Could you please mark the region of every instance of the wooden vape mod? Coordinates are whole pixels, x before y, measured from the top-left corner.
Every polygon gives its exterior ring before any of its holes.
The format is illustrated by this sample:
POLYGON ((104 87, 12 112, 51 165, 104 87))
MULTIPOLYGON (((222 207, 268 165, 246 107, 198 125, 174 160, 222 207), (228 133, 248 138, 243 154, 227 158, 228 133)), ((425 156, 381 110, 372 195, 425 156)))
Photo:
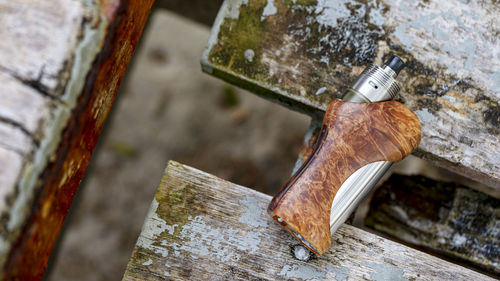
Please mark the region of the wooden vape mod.
POLYGON ((392 100, 400 88, 395 79, 404 65, 401 59, 393 55, 382 67, 371 65, 366 68, 352 87, 348 89, 342 100, 331 100, 325 115, 321 131, 313 148, 313 152, 302 166, 282 188, 269 204, 268 211, 274 220, 311 251, 317 254, 322 254, 329 248, 332 235, 388 169, 393 162, 399 161, 408 155, 418 146, 420 139, 420 123, 418 117, 409 109, 402 104, 392 100))

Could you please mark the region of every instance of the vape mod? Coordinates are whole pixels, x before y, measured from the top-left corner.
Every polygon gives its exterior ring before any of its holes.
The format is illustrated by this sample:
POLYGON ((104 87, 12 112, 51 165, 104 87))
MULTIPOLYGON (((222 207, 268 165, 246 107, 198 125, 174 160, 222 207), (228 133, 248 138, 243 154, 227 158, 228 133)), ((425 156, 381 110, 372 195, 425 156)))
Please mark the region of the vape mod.
POLYGON ((342 100, 332 100, 327 108, 322 127, 311 154, 301 167, 281 189, 269 204, 268 211, 274 220, 311 251, 317 254, 323 254, 331 244, 331 236, 347 218, 394 162, 401 160, 408 155, 418 146, 420 139, 420 123, 416 115, 401 103, 392 100, 400 90, 400 86, 395 79, 405 64, 400 58, 393 56, 381 67, 372 64, 362 72, 352 87, 347 90, 342 100))

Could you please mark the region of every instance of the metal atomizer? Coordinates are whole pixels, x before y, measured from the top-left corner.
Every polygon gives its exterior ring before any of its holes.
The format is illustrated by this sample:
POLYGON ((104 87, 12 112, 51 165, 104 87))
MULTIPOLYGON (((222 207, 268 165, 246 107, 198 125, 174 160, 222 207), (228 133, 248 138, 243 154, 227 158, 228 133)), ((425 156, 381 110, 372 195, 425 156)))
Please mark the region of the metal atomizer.
MULTIPOLYGON (((347 179, 342 185, 334 198, 331 209, 330 224, 330 229, 332 236, 346 220, 364 198, 372 189, 388 170, 392 166, 393 162, 387 161, 381 161, 366 165, 358 170, 347 179)), ((393 56, 380 67, 373 64, 368 66, 358 77, 353 86, 347 90, 342 99, 345 101, 370 103, 390 100, 394 99, 397 94, 400 90, 400 86, 396 80, 397 76, 404 66, 404 62, 398 56, 393 56)))
POLYGON ((381 66, 369 65, 359 76, 354 84, 346 92, 341 100, 331 100, 323 121, 323 126, 310 156, 272 200, 267 210, 274 220, 311 251, 319 255, 327 250, 331 242, 331 236, 339 228, 395 161, 399 161, 409 154, 417 147, 420 140, 420 123, 417 116, 403 105, 393 100, 401 88, 396 79, 405 63, 397 56, 393 56, 381 66))

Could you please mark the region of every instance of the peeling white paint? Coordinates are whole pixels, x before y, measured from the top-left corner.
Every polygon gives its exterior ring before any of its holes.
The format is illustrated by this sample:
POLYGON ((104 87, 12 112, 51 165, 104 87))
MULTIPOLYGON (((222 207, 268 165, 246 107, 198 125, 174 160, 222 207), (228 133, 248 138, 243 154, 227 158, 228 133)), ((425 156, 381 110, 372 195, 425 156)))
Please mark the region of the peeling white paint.
POLYGON ((451 102, 451 103, 455 103, 457 99, 454 97, 446 95, 445 95, 440 98, 442 98, 447 100, 451 102))
MULTIPOLYGON (((228 264, 235 264, 240 259, 241 255, 235 249, 248 253, 252 253, 258 251, 262 233, 254 231, 247 231, 230 228, 221 229, 207 224, 201 216, 190 217, 186 218, 189 222, 184 225, 175 239, 179 239, 183 243, 169 242, 163 239, 159 245, 155 244, 161 234, 168 232, 171 236, 178 224, 169 225, 157 215, 158 202, 153 200, 147 219, 137 243, 138 247, 152 251, 164 257, 168 256, 170 252, 173 252, 174 256, 179 257, 184 254, 188 254, 194 259, 202 257, 209 257, 228 264)), ((248 196, 239 202, 247 206, 247 212, 240 217, 241 222, 254 227, 267 227, 267 222, 260 217, 262 213, 262 209, 258 204, 258 199, 248 196)))
MULTIPOLYGON (((224 1, 225 6, 221 7, 222 8, 226 8, 227 10, 227 12, 223 14, 225 14, 227 18, 236 19, 240 18, 239 17, 239 10, 242 5, 248 5, 248 0, 233 0, 231 1, 224 1)), ((218 12, 221 13, 221 12, 222 11, 218 12)))
POLYGON ((264 208, 258 204, 259 200, 255 197, 250 196, 246 195, 245 198, 239 201, 242 205, 246 207, 245 211, 238 219, 239 222, 253 227, 267 227, 268 225, 266 220, 262 219, 263 213, 264 208))
POLYGON ((389 264, 376 263, 372 262, 363 262, 363 264, 367 266, 373 270, 375 272, 371 273, 370 274, 370 278, 371 277, 373 281, 385 281, 389 280, 394 281, 408 281, 408 279, 404 278, 403 274, 404 274, 403 270, 399 268, 389 264))
POLYGON ((154 264, 153 263, 152 259, 150 257, 147 261, 142 263, 142 265, 147 266, 154 264))
POLYGON ((293 264, 295 265, 284 265, 280 272, 278 274, 279 276, 283 276, 287 278, 295 278, 303 280, 310 280, 315 279, 324 280, 326 277, 326 272, 318 270, 318 269, 310 265, 299 265, 293 264))
POLYGON ((201 257, 209 257, 225 263, 236 265, 241 256, 235 249, 249 253, 254 253, 259 249, 262 233, 251 231, 246 231, 230 228, 222 229, 208 225, 201 216, 192 217, 188 217, 189 223, 185 224, 177 237, 182 240, 182 244, 172 243, 166 246, 177 252, 176 256, 180 256, 184 253, 188 254, 194 259, 201 257))
MULTIPOLYGON (((495 83, 491 73, 500 71, 500 60, 495 58, 499 55, 495 35, 488 23, 499 25, 499 20, 493 9, 486 9, 479 3, 473 1, 469 3, 449 1, 430 1, 427 5, 421 6, 419 2, 415 2, 400 0, 387 0, 388 5, 399 8, 394 14, 391 8, 385 16, 395 28, 392 34, 402 45, 406 50, 410 51, 423 64, 431 66, 445 66, 445 74, 451 74, 460 79, 472 77, 473 82, 484 89, 495 83), (418 10, 419 17, 414 17, 415 13, 401 13, 400 10, 418 10), (443 50, 437 56, 435 49, 443 50)), ((488 91, 484 94, 491 95, 488 91)), ((498 87, 494 91, 499 92, 498 87)))
POLYGON ((267 3, 265 7, 264 8, 261 18, 261 20, 263 20, 268 16, 274 15, 277 13, 277 9, 274 4, 274 0, 267 0, 267 3))
POLYGON ((244 55, 245 59, 249 62, 253 62, 253 59, 255 55, 255 53, 252 49, 248 49, 244 51, 244 55))
POLYGON ((320 58, 320 62, 325 63, 328 67, 329 65, 329 57, 327 56, 323 56, 320 58))
MULTIPOLYGON (((492 90, 495 92, 500 93, 500 68, 499 71, 495 72, 494 71, 491 75, 492 85, 492 90)), ((499 55, 500 57, 500 54, 499 55)), ((500 61, 500 58, 499 59, 500 61)))
MULTIPOLYGON (((500 26, 500 19, 495 6, 482 4, 476 1, 426 1, 387 0, 384 7, 370 8, 368 17, 370 22, 378 26, 383 25, 389 33, 391 41, 401 46, 413 58, 427 67, 438 72, 437 76, 450 75, 458 80, 463 79, 473 87, 468 88, 454 87, 456 101, 450 98, 453 108, 445 107, 435 112, 424 109, 416 113, 421 117, 423 136, 419 151, 433 161, 488 185, 494 189, 498 184, 498 176, 493 172, 499 169, 498 153, 492 153, 492 148, 497 148, 498 138, 487 130, 495 125, 488 123, 480 124, 485 118, 485 112, 492 109, 484 101, 474 102, 475 98, 483 95, 497 103, 500 90, 500 53, 494 26, 500 26), (459 136, 474 134, 474 147, 458 142, 459 136), (454 136, 455 131, 458 137, 454 136)), ((345 7, 345 3, 358 3, 350 0, 319 0, 315 5, 296 4, 297 9, 291 8, 292 12, 304 10, 309 14, 303 19, 306 23, 299 28, 290 28, 291 32, 302 32, 289 36, 297 39, 288 41, 283 34, 283 43, 278 45, 285 56, 287 46, 296 46, 301 44, 297 38, 306 38, 313 27, 317 26, 316 21, 322 26, 337 27, 337 18, 350 17, 350 10, 345 7)), ((295 92, 291 89, 280 87, 280 83, 271 83, 254 80, 221 67, 220 71, 230 75, 239 80, 262 87, 273 92, 278 96, 285 96, 299 103, 324 110, 327 104, 307 96, 306 91, 299 88, 295 92)), ((288 61, 295 63, 293 57, 281 60, 280 55, 274 56, 270 53, 277 50, 263 50, 260 62, 269 69, 269 76, 279 81, 285 77, 295 77, 295 73, 284 76, 290 68, 288 61)), ((377 58, 379 62, 390 50, 385 41, 378 41, 377 58)), ((432 97, 412 97, 407 99, 409 107, 420 107, 416 102, 432 97)), ((213 66, 204 59, 204 68, 209 71, 213 66)), ((452 81, 436 81, 436 85, 445 82, 450 86, 452 81)), ((367 2, 368 7, 376 4, 374 0, 367 2)), ((412 79, 408 73, 403 72, 403 76, 412 79)), ((317 57, 325 64, 326 58, 317 57)), ((216 34, 212 32, 211 36, 217 40, 216 34)), ((356 10, 362 12, 364 7, 356 10)), ((220 22, 214 25, 219 28, 220 22)), ((307 59, 302 66, 307 65, 307 59)), ((326 35, 324 41, 329 39, 326 35)))
POLYGON ((437 117, 433 115, 433 114, 429 112, 427 108, 422 108, 424 109, 415 111, 415 113, 419 118, 422 122, 431 122, 437 120, 437 117))
POLYGON ((346 281, 349 275, 350 269, 344 266, 336 267, 335 267, 330 264, 327 264, 326 267, 328 271, 334 273, 336 281, 346 281))
POLYGON ((464 245, 467 241, 467 237, 463 235, 457 233, 455 234, 454 234, 451 241, 453 245, 457 247, 464 246, 464 245))
POLYGON ((139 247, 150 250, 164 257, 168 257, 169 251, 164 247, 160 247, 167 245, 163 245, 163 241, 161 246, 157 246, 153 244, 161 234, 165 232, 175 228, 170 226, 162 219, 158 216, 156 212, 159 205, 156 199, 153 200, 148 213, 146 222, 141 230, 141 234, 138 239, 136 245, 139 247))
MULTIPOLYGON (((377 26, 382 26, 387 20, 382 14, 382 9, 380 8, 371 8, 370 10, 369 17, 369 21, 377 26)), ((374 4, 377 5, 377 4, 374 0, 374 4)))
POLYGON ((326 87, 322 87, 318 89, 315 94, 316 96, 321 94, 325 92, 327 89, 326 87))
POLYGON ((319 15, 314 19, 322 25, 327 26, 336 27, 338 23, 337 24, 337 19, 342 18, 349 17, 351 12, 345 5, 346 1, 344 0, 318 0, 317 3, 315 13, 319 15))

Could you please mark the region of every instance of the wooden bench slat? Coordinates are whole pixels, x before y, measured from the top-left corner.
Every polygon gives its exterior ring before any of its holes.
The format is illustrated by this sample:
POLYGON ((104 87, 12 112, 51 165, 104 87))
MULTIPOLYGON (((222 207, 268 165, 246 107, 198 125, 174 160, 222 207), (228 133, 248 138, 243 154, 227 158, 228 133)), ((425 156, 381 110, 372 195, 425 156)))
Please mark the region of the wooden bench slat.
POLYGON ((423 176, 405 176, 393 174, 373 195, 370 201, 370 207, 364 220, 365 225, 377 231, 418 247, 423 247, 429 250, 478 267, 485 271, 500 275, 500 212, 500 200, 489 196, 485 194, 451 182, 436 181, 423 176))
POLYGON ((27 5, 22 1, 0 0, 0 9, 2 16, 2 24, 4 28, 0 29, 0 53, 2 58, 0 62, 0 69, 8 73, 19 80, 38 88, 41 92, 56 96, 62 96, 62 89, 69 78, 65 73, 71 70, 72 64, 77 63, 73 60, 74 56, 74 51, 80 43, 79 35, 83 34, 82 23, 87 20, 95 19, 97 9, 83 1, 64 1, 63 5, 61 1, 34 1, 27 5))
POLYGON ((104 1, 59 0, 48 1, 0 0, 0 17, 2 24, 0 46, 0 214, 2 221, 0 228, 0 279, 13 280, 37 280, 42 278, 48 260, 76 190, 81 180, 124 73, 147 19, 153 0, 141 1, 108 0, 104 1))
MULTIPOLYGON (((0 147, 7 150, 14 152, 25 158, 29 157, 32 153, 35 147, 33 139, 24 131, 15 125, 9 123, 5 123, 0 120, 0 147)), ((8 166, 9 162, 0 162, 3 167, 8 166)), ((10 189, 6 186, 4 186, 3 190, 10 189)), ((6 211, 0 208, 0 212, 6 211)))
POLYGON ((347 1, 302 1, 226 0, 221 8, 202 58, 202 67, 204 71, 295 109, 311 113, 324 110, 331 99, 339 96, 372 58, 379 65, 391 52, 400 56, 409 64, 399 77, 403 86, 399 99, 417 113, 422 123, 422 141, 416 155, 441 166, 500 190, 500 109, 499 104, 500 82, 500 57, 498 53, 498 40, 500 7, 494 3, 431 0, 427 1, 402 1, 396 0, 370 1, 362 3, 347 1))
POLYGON ((0 69, 0 85, 2 85, 2 91, 0 91, 0 120, 13 123, 21 129, 25 131, 35 139, 39 139, 38 131, 48 119, 51 107, 50 106, 50 100, 38 92, 33 88, 22 83, 18 80, 0 69))
POLYGON ((200 171, 175 162, 169 162, 152 204, 141 233, 126 270, 123 280, 163 280, 178 279, 201 280, 286 280, 290 279, 303 280, 359 280, 363 279, 376 280, 493 280, 486 276, 377 236, 346 224, 334 235, 332 247, 327 253, 308 262, 299 261, 292 256, 290 247, 298 243, 273 222, 266 212, 266 207, 270 200, 270 196, 236 185, 200 171))

